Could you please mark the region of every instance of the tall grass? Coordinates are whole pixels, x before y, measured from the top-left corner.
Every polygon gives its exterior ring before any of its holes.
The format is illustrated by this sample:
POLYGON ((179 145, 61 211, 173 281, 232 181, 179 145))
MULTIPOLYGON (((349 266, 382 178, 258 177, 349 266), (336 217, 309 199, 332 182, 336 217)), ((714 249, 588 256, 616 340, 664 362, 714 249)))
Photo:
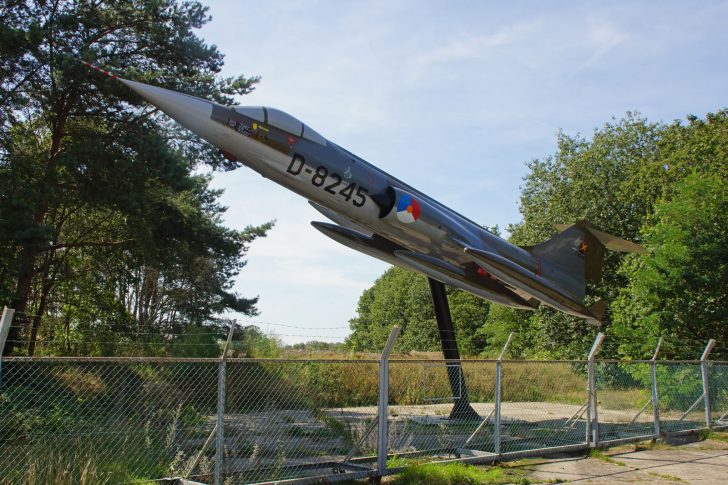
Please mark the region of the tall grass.
MULTIPOLYGON (((76 456, 51 455, 35 457, 28 463, 27 471, 21 482, 27 485, 103 485, 111 482, 107 473, 100 472, 92 459, 76 456)), ((2 478, 0 483, 12 483, 2 478)))

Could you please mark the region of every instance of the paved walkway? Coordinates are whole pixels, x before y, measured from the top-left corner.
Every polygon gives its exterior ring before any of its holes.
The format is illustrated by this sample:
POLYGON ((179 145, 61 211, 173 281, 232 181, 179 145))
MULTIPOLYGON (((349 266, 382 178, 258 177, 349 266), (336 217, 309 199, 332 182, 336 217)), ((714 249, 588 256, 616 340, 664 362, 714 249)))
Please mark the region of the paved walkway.
POLYGON ((728 441, 707 440, 678 446, 659 446, 649 449, 643 449, 630 445, 606 451, 606 458, 591 458, 575 457, 544 459, 523 466, 530 471, 528 477, 532 482, 559 481, 578 483, 596 483, 665 484, 692 483, 704 485, 721 485, 728 484, 728 441))

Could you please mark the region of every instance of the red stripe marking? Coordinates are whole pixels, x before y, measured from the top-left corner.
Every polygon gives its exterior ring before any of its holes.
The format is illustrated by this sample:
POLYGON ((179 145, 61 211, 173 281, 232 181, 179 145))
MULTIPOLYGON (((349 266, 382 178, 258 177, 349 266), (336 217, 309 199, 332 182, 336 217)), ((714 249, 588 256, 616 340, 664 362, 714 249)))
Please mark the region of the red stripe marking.
POLYGON ((540 258, 537 257, 537 256, 533 256, 536 258, 537 265, 537 269, 535 274, 540 276, 542 272, 542 268, 540 258))
POLYGON ((97 71, 101 72, 110 77, 117 79, 117 76, 112 73, 112 72, 104 70, 87 62, 83 61, 82 60, 82 64, 97 71))

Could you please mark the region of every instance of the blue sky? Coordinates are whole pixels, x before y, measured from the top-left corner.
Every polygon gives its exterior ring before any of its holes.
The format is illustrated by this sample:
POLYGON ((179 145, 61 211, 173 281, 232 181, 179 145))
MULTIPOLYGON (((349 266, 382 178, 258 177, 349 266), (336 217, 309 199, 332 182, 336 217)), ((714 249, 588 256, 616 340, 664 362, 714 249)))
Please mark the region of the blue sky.
MULTIPOLYGON (((503 227, 520 220, 518 197, 526 162, 554 153, 557 130, 589 135, 596 126, 635 110, 654 122, 682 119, 689 113, 701 116, 728 105, 728 2, 634 2, 338 1, 209 1, 212 19, 199 34, 227 56, 223 75, 259 75, 263 78, 255 92, 240 99, 241 104, 273 106, 293 114, 328 138, 478 222, 503 227)), ((213 186, 226 189, 221 201, 229 207, 225 223, 238 228, 275 219, 278 223, 267 238, 253 243, 235 289, 245 296, 260 295, 260 317, 239 319, 259 323, 262 329, 279 335, 287 344, 311 339, 339 341, 348 334, 348 320, 355 315, 357 298, 388 266, 333 242, 308 225, 311 220, 323 220, 306 201, 245 168, 215 176, 213 186)))

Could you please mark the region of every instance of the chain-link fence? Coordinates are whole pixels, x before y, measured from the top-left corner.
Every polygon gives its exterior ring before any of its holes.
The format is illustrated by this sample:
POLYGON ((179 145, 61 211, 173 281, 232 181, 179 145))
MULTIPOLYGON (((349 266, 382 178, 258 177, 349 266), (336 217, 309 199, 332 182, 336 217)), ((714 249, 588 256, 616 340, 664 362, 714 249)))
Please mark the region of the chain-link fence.
POLYGON ((651 380, 651 362, 628 362, 602 361, 595 363, 596 386, 597 390, 599 434, 602 443, 653 437, 657 432, 655 426, 655 409, 653 405, 653 400, 651 380))
POLYGON ((203 483, 254 483, 293 480, 310 483, 389 474, 409 464, 444 460, 491 461, 504 458, 586 448, 708 428, 728 427, 728 363, 706 361, 596 361, 593 350, 588 361, 437 360, 388 360, 386 351, 382 360, 188 359, 137 358, 52 358, 3 357, 0 369, 0 483, 146 483, 183 477, 203 483), (59 475, 79 478, 59 482, 59 475))
POLYGON ((350 476, 368 476, 376 453, 377 433, 375 428, 369 431, 377 416, 378 366, 374 361, 251 361, 229 360, 227 368, 227 383, 224 420, 224 462, 222 475, 234 483, 248 483, 335 474, 350 476))
POLYGON ((728 363, 721 363, 711 362, 709 366, 710 396, 712 410, 713 426, 728 426, 728 363))
MULTIPOLYGON (((213 427, 216 408, 217 363, 191 360, 179 361, 163 361, 156 359, 102 359, 52 358, 42 359, 4 358, 2 364, 2 380, 0 398, 0 483, 11 483, 50 483, 58 468, 75 472, 91 466, 99 481, 128 482, 142 477, 157 478, 178 474, 184 469, 186 463, 200 448, 213 427)), ((213 468, 212 457, 206 457, 201 464, 199 474, 204 474, 213 468)))

